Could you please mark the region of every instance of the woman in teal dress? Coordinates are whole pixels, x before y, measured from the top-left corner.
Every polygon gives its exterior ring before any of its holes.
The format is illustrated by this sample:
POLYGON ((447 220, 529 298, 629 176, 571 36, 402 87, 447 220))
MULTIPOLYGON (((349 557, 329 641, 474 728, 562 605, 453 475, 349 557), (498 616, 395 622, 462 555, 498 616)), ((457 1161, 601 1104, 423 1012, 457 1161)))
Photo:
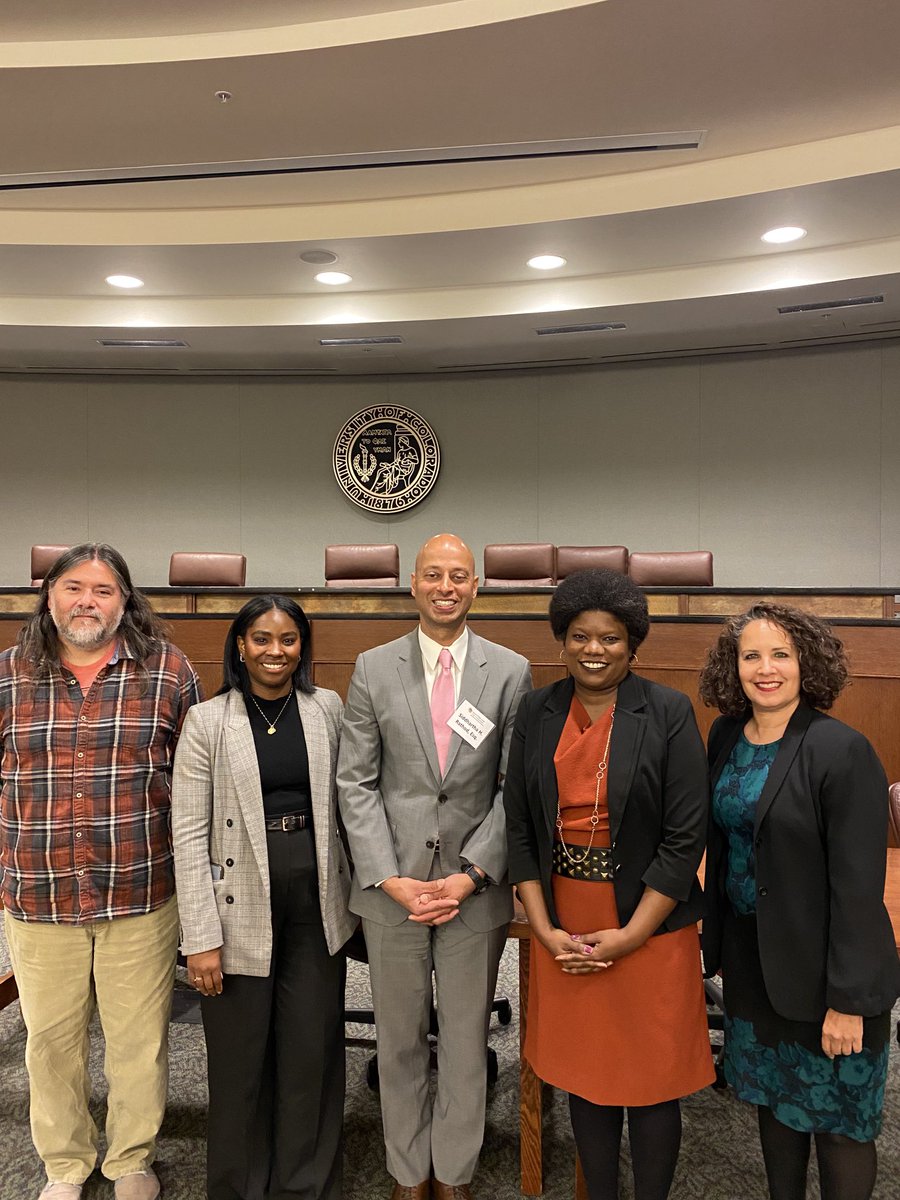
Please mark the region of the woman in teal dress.
POLYGON ((900 966, 883 900, 887 826, 887 780, 871 745, 861 734, 825 715, 849 677, 842 645, 823 621, 782 605, 760 604, 726 623, 701 676, 700 696, 724 714, 714 725, 709 740, 712 798, 703 943, 706 971, 722 970, 726 1013, 726 1078, 740 1098, 756 1105, 771 1200, 804 1200, 811 1141, 815 1141, 823 1200, 870 1200, 876 1180, 875 1140, 880 1130, 887 1067, 891 1007, 900 990, 900 966))

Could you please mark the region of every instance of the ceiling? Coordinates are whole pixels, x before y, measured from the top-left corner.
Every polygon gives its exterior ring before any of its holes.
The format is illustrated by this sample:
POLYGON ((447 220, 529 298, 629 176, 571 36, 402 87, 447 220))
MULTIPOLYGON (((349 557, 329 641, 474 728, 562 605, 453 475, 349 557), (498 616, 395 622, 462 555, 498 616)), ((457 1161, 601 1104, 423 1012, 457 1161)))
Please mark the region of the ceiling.
POLYGON ((260 0, 163 0, 139 7, 106 0, 4 0, 0 72, 0 371, 353 374, 451 371, 594 362, 882 337, 900 334, 900 7, 892 0, 868 0, 864 21, 854 0, 758 0, 750 6, 719 0, 260 0), (353 281, 335 288, 318 282, 302 253, 328 251, 353 281), (784 247, 761 242, 762 232, 787 223, 808 229, 807 237, 784 247), (524 265, 534 253, 559 253, 567 265, 542 273, 524 265), (400 343, 322 347, 320 339, 399 337, 400 343), (182 341, 178 347, 119 348, 99 343, 125 339, 182 341), (125 293, 104 282, 112 272, 137 275, 145 287, 125 293), (695 149, 646 149, 669 134, 700 141, 695 149), (575 154, 576 139, 611 139, 607 152, 575 154), (626 328, 538 334, 541 329, 600 324, 626 328), (781 315, 778 307, 812 303, 825 307, 781 315), (861 297, 883 297, 877 304, 826 306, 861 297))

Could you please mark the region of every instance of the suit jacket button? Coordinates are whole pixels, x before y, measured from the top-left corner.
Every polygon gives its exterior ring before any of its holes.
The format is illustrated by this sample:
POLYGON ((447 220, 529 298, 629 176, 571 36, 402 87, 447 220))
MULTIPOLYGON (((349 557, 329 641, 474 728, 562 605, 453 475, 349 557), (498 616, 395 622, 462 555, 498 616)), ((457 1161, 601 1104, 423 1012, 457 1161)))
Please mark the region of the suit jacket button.
POLYGON ((231 858, 227 858, 226 861, 225 865, 229 867, 233 867, 235 861, 231 858))
POLYGON ((426 847, 429 849, 433 849, 435 845, 434 841, 430 839, 426 841, 426 847))
POLYGON ((234 897, 230 895, 229 895, 225 897, 227 905, 228 904, 233 904, 234 902, 234 897))
POLYGON ((448 796, 443 792, 438 795, 438 802, 442 804, 448 800, 448 796))
POLYGON ((226 822, 226 826, 229 828, 233 827, 233 820, 231 819, 227 819, 226 822))
POLYGON ((767 896, 767 889, 764 887, 760 887, 758 890, 758 894, 762 897, 767 896))

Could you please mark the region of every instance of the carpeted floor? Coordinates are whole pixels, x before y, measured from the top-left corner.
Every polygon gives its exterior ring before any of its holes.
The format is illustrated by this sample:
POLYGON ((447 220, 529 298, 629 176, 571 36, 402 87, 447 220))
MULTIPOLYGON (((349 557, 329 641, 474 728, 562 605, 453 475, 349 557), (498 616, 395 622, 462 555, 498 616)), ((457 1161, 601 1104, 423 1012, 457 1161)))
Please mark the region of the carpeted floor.
MULTIPOLYGON (((708 1089, 684 1101, 684 1144, 671 1200, 766 1200, 767 1194, 757 1141, 754 1111, 726 1093, 708 1089)), ((158 1170, 165 1200, 204 1200, 205 1058, 201 1026, 180 1020, 170 1026, 171 1075, 170 1100, 159 1144, 158 1170)), ((17 1003, 0 1013, 0 1200, 36 1200, 45 1179, 29 1136, 24 1048, 25 1035, 17 1003)), ((506 1028, 493 1021, 490 1040, 499 1057, 500 1077, 490 1093, 484 1149, 473 1189, 477 1200, 516 1200, 519 1195, 518 1134, 518 1026, 516 1016, 506 1028)), ((348 1079, 345 1190, 346 1200, 388 1200, 391 1183, 384 1166, 378 1100, 364 1082, 370 1050, 350 1047, 347 1053, 348 1079)), ((574 1194, 574 1154, 565 1098, 546 1089, 544 1117, 545 1159, 545 1195, 548 1200, 567 1200, 574 1194)), ((884 1132, 879 1142, 880 1174, 874 1200, 896 1200, 900 1192, 900 1048, 893 1043, 884 1132)), ((102 1043, 97 1030, 92 1058, 95 1114, 102 1127, 103 1114, 102 1043)), ((367 976, 364 968, 351 963, 347 1006, 364 1007, 367 1000, 367 976)), ((516 947, 509 946, 502 965, 500 987, 516 1003, 516 947)), ((84 1188, 83 1200, 112 1199, 112 1186, 96 1171, 84 1188)), ((622 1200, 632 1200, 626 1145, 623 1154, 622 1200)), ((180 982, 177 1009, 189 1008, 192 993, 180 982)), ((811 1170, 809 1197, 819 1197, 814 1165, 811 1170)), ((347 1032, 368 1037, 371 1031, 359 1025, 347 1032)), ((0 970, 4 969, 5 947, 0 936, 0 970)))

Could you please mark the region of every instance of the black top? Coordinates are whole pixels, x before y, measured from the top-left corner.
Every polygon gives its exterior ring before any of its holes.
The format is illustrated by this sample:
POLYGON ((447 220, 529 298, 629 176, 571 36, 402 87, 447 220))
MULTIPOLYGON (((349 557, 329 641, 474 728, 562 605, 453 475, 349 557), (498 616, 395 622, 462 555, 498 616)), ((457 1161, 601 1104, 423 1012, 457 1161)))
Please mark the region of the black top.
POLYGON ((303 728, 295 699, 292 693, 285 708, 285 696, 272 701, 254 695, 245 700, 256 749, 265 815, 275 817, 288 813, 301 813, 312 817, 308 755, 303 728), (267 731, 272 721, 276 722, 276 733, 270 736, 267 731))

